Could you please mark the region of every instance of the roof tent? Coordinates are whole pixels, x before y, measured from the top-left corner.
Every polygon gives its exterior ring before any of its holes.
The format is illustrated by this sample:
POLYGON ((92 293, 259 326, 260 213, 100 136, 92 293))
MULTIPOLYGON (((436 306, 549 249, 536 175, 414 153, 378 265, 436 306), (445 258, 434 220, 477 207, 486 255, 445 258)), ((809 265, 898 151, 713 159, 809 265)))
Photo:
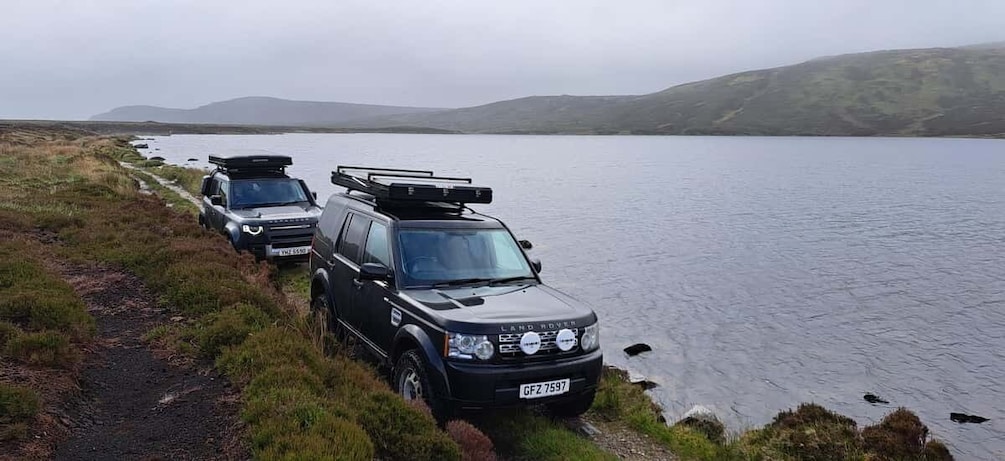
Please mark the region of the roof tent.
POLYGON ((474 186, 470 178, 436 176, 432 171, 348 166, 339 166, 332 172, 331 183, 345 187, 351 191, 357 191, 369 194, 379 201, 410 202, 486 203, 492 203, 492 189, 488 187, 474 186))
POLYGON ((290 156, 272 155, 251 155, 229 156, 219 156, 209 155, 209 163, 216 165, 218 170, 229 172, 249 172, 253 171, 258 172, 262 171, 284 173, 286 167, 292 165, 292 160, 290 156))

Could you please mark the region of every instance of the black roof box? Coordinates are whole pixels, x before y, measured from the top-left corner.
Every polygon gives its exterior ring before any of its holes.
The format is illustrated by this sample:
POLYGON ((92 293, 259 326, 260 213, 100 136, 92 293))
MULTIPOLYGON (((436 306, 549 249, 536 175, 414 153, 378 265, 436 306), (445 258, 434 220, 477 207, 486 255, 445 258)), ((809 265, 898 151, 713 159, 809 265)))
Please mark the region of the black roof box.
POLYGON ((351 191, 359 191, 372 195, 376 200, 386 202, 411 202, 488 203, 492 202, 492 189, 488 187, 475 186, 469 178, 435 176, 432 171, 346 166, 339 166, 332 173, 331 183, 348 188, 351 191))
POLYGON ((272 171, 283 173, 286 167, 292 165, 292 160, 290 156, 274 155, 247 155, 221 156, 209 155, 209 163, 217 165, 218 169, 230 172, 247 171, 272 171))

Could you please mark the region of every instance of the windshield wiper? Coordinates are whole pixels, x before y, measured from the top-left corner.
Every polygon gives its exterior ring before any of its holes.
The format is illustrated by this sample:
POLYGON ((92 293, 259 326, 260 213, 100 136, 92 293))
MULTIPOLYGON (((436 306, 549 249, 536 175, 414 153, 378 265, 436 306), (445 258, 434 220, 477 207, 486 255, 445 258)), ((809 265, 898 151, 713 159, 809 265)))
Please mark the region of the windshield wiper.
POLYGON ((471 284, 478 283, 484 283, 493 282, 494 279, 488 278, 469 278, 463 279, 451 280, 439 282, 432 284, 432 287, 438 287, 455 286, 471 284))
POLYGON ((504 278, 492 279, 490 283, 493 285, 499 284, 503 284, 516 281, 525 280, 537 280, 533 277, 524 275, 520 276, 508 277, 504 278))
POLYGON ((273 202, 269 202, 265 203, 255 204, 254 207, 267 207, 282 206, 295 204, 300 203, 307 200, 293 200, 295 201, 273 202))

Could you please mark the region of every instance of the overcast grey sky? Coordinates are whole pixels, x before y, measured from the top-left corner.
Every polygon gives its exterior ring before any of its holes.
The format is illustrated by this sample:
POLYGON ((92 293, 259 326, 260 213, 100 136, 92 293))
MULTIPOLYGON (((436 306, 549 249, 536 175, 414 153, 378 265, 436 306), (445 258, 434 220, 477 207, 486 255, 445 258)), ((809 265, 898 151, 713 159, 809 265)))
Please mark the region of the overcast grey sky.
POLYGON ((186 108, 241 96, 271 96, 294 99, 444 107, 460 107, 525 96, 555 94, 640 94, 726 73, 789 64, 824 55, 883 49, 946 46, 1005 40, 1005 0, 834 0, 653 0, 457 1, 235 0, 0 0, 0 118, 84 119, 117 106, 139 104, 186 108))

